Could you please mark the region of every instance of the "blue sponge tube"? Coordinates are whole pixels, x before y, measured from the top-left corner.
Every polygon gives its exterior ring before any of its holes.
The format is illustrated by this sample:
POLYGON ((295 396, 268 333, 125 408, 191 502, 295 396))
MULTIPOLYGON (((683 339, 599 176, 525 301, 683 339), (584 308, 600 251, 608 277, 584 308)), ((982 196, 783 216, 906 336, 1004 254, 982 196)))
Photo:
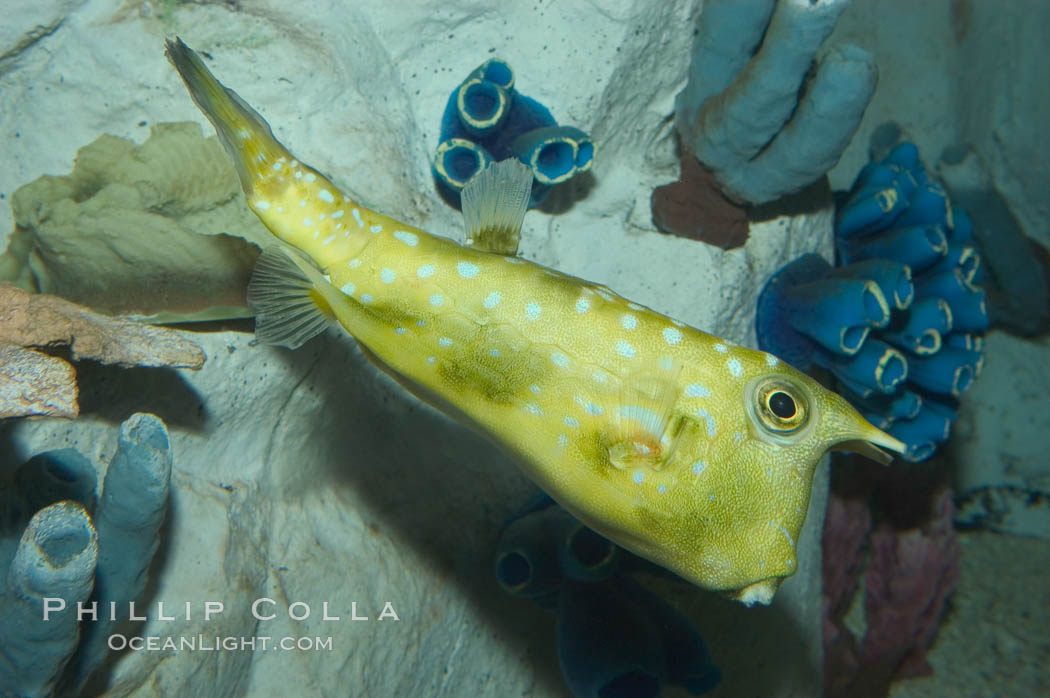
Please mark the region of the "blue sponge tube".
POLYGON ((844 380, 861 385, 882 393, 891 393, 909 377, 909 364, 903 355, 895 348, 875 338, 869 338, 853 357, 845 357, 830 353, 820 353, 815 356, 816 360, 844 380))
POLYGON ((587 135, 578 129, 566 126, 550 126, 531 130, 518 136, 511 144, 511 149, 516 157, 532 169, 537 183, 548 185, 553 185, 566 181, 572 177, 582 168, 589 168, 593 157, 594 149, 593 143, 587 135))
POLYGON ((622 556, 618 547, 610 541, 571 517, 566 511, 567 522, 563 525, 559 543, 559 558, 564 574, 571 579, 581 582, 596 582, 609 578, 618 570, 622 556))
POLYGON ((461 124, 473 136, 482 137, 493 132, 502 126, 510 112, 512 100, 512 93, 493 82, 477 77, 473 77, 463 82, 456 90, 456 106, 461 124))
POLYGON ((892 344, 905 349, 913 354, 923 356, 936 353, 941 349, 943 336, 952 330, 952 315, 949 304, 943 298, 925 298, 912 305, 904 316, 904 324, 897 329, 885 332, 883 336, 892 344))
POLYGON ((860 189, 851 194, 845 205, 841 207, 837 213, 835 226, 836 234, 842 238, 859 237, 874 231, 888 227, 907 209, 907 197, 898 183, 892 181, 887 183, 877 183, 860 189))
POLYGON ((658 698, 667 679, 660 630, 643 611, 611 581, 602 583, 583 585, 568 582, 560 595, 558 613, 558 655, 566 683, 576 698, 610 698, 619 696, 635 698, 658 698))
POLYGON ((888 433, 902 441, 908 446, 903 458, 917 463, 928 458, 936 451, 937 445, 948 438, 951 426, 951 420, 940 411, 932 408, 927 403, 915 418, 895 421, 889 426, 888 433))
POLYGON ((77 604, 88 600, 91 595, 97 562, 98 538, 89 516, 81 504, 66 500, 51 505, 35 513, 24 531, 0 592, 0 696, 52 696, 64 667, 77 646, 78 638, 77 604), (59 611, 56 600, 48 607, 46 599, 60 599, 65 608, 59 611))
POLYGON ((989 328, 989 323, 984 290, 967 283, 960 268, 922 276, 915 281, 917 292, 922 297, 940 297, 947 301, 951 309, 953 330, 965 332, 981 332, 989 328))
POLYGON ((908 203, 908 207, 895 222, 896 226, 900 227, 926 225, 938 225, 946 227, 950 227, 952 223, 951 208, 947 194, 941 185, 931 180, 922 182, 908 203))
POLYGON ((861 280, 872 280, 877 284, 885 299, 890 302, 895 309, 902 310, 907 308, 911 305, 914 295, 914 289, 911 278, 911 270, 907 265, 887 259, 873 259, 833 269, 828 276, 832 278, 845 278, 861 280))
POLYGON ((972 244, 974 238, 974 234, 972 221, 968 213, 963 209, 956 207, 952 207, 952 225, 950 229, 949 237, 950 243, 961 245, 972 244))
POLYGON ((784 287, 780 290, 779 307, 782 318, 796 330, 811 338, 830 351, 846 356, 855 355, 863 344, 871 327, 884 325, 889 321, 890 313, 887 301, 876 283, 869 280, 841 279, 824 279, 804 284, 784 287))
POLYGON ((484 62, 473 71, 468 78, 478 78, 490 82, 503 89, 508 91, 512 89, 514 85, 514 74, 509 64, 501 59, 493 58, 484 62))
POLYGON ((483 147, 471 141, 460 138, 452 138, 442 142, 436 151, 433 169, 435 176, 439 183, 458 195, 474 175, 483 170, 492 162, 492 157, 483 147))
POLYGON ((983 356, 978 352, 946 346, 930 357, 916 357, 911 360, 909 376, 912 382, 929 391, 958 398, 970 387, 983 366, 983 356))
POLYGON ((934 274, 958 269, 965 282, 972 286, 980 283, 983 278, 983 270, 980 255, 975 248, 969 245, 950 243, 946 256, 929 269, 927 273, 934 274))
POLYGON ((558 544, 566 528, 567 513, 558 506, 549 506, 529 513, 511 522, 503 532, 497 547, 495 562, 495 575, 500 585, 506 592, 517 597, 535 599, 556 593, 563 580, 560 564, 558 544))
POLYGON ((948 250, 948 245, 943 228, 938 225, 921 225, 892 229, 880 234, 862 238, 840 238, 840 249, 844 262, 848 263, 870 259, 891 259, 907 265, 916 271, 929 267, 945 256, 948 250))

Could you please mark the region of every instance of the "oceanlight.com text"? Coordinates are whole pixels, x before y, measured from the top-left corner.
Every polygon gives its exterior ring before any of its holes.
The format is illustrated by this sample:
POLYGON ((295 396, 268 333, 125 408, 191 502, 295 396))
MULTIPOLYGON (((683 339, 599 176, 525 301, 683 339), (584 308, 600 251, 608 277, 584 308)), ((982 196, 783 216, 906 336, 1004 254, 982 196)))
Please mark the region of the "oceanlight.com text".
POLYGON ((134 651, 225 651, 229 652, 282 651, 288 652, 301 651, 333 651, 332 637, 254 636, 249 637, 233 636, 220 636, 199 634, 190 636, 128 636, 121 634, 113 634, 108 637, 108 648, 115 651, 127 649, 134 651))

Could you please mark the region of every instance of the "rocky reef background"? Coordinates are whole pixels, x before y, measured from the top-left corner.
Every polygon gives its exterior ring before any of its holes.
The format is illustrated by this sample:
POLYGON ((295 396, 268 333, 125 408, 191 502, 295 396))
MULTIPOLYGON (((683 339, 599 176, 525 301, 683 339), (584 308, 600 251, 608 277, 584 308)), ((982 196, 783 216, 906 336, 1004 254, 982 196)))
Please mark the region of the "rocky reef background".
MULTIPOLYGON (((501 596, 492 574, 492 555, 500 526, 535 490, 495 448, 414 399, 370 365, 349 339, 334 332, 293 353, 254 345, 245 325, 192 332, 209 357, 201 372, 78 365, 81 418, 0 424, 0 467, 12 467, 38 451, 73 445, 94 462, 108 462, 114 427, 134 412, 151 411, 168 424, 173 452, 172 495, 147 601, 177 608, 186 601, 222 600, 227 610, 216 618, 147 622, 144 635, 333 636, 332 652, 128 652, 120 656, 109 677, 111 696, 191 695, 567 695, 553 657, 550 618, 501 596), (257 622, 248 605, 259 597, 311 604, 310 619, 257 622), (393 602, 401 621, 375 620, 386 601, 393 602), (321 621, 323 600, 342 621, 321 621), (369 621, 350 621, 352 601, 369 621)), ((68 174, 77 150, 105 132, 142 143, 157 122, 193 120, 209 129, 162 54, 162 38, 176 34, 212 56, 211 69, 264 115, 289 148, 370 206, 429 230, 459 238, 460 216, 437 198, 429 171, 443 104, 462 75, 490 56, 513 62, 520 87, 563 120, 588 130, 600 147, 592 175, 559 192, 526 218, 521 250, 530 259, 608 285, 627 297, 742 344, 753 345, 754 298, 768 274, 804 252, 830 253, 831 198, 819 190, 805 210, 752 224, 747 246, 730 251, 657 233, 650 218, 650 192, 678 175, 673 122, 674 98, 686 83, 692 33, 703 2, 610 0, 601 3, 385 2, 234 0, 222 2, 65 0, 17 6, 0 29, 0 128, 6 146, 0 178, 0 235, 13 227, 6 202, 16 188, 44 174, 68 174)), ((1050 95, 1041 86, 1041 36, 1050 12, 1040 0, 956 0, 918 5, 906 0, 855 0, 830 41, 853 41, 875 52, 881 80, 857 136, 829 180, 844 189, 866 159, 870 132, 893 119, 933 158, 949 145, 970 144, 1028 234, 1050 246, 1046 124, 1050 95)), ((713 695, 816 695, 821 679, 819 531, 827 476, 819 475, 797 575, 785 584, 771 609, 745 609, 707 594, 677 587, 673 601, 696 621, 726 679, 713 695)), ((1049 651, 1017 617, 1040 618, 1039 597, 1020 580, 1036 580, 1030 561, 1049 555, 1045 541, 1018 539, 1003 547, 991 533, 962 538, 962 573, 942 638, 928 656, 936 676, 898 685, 899 695, 934 695, 949 675, 973 688, 980 664, 970 656, 998 656, 1000 674, 1031 681, 1012 695, 1037 695, 1039 677, 1023 668, 1046 660, 1049 651), (978 608, 989 606, 1009 632, 968 631, 978 608)), ((988 338, 988 373, 967 396, 949 453, 977 482, 1019 482, 1048 489, 1050 363, 1046 338, 1026 341, 993 331, 988 338)))

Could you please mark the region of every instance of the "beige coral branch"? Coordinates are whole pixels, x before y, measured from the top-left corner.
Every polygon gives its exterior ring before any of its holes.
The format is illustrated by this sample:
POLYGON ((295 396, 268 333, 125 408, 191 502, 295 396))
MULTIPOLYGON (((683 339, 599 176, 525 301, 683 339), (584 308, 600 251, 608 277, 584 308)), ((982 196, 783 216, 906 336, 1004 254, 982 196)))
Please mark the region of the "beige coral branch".
POLYGON ((75 417, 78 411, 74 369, 67 362, 29 348, 68 345, 73 360, 89 359, 120 366, 163 366, 200 369, 206 359, 200 347, 171 330, 102 315, 55 296, 30 294, 15 286, 0 283, 0 418, 16 416, 48 416, 75 417))

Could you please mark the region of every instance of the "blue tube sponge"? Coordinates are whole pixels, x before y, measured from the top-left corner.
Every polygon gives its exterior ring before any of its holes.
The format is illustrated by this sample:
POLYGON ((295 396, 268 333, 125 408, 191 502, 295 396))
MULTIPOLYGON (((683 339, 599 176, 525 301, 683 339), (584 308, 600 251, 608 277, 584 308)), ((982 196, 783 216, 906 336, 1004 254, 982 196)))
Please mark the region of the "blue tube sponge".
POLYGON ((90 598, 95 576, 98 550, 97 534, 87 513, 78 502, 62 501, 42 509, 32 517, 22 536, 6 576, 6 585, 0 598, 0 695, 44 697, 53 695, 64 667, 77 646, 78 638, 77 604, 90 598))
POLYGON ((632 580, 625 578, 615 578, 598 583, 581 585, 569 582, 562 591, 559 598, 558 648, 559 660, 569 688, 577 698, 656 698, 662 694, 665 685, 679 685, 692 695, 700 695, 713 689, 721 679, 720 672, 712 663, 708 648, 691 623, 663 601, 632 580))
POLYGON ((544 495, 506 525, 496 551, 496 577, 507 593, 533 600, 541 608, 558 614, 558 656, 567 685, 577 698, 598 698, 660 696, 665 685, 679 685, 694 696, 707 692, 720 681, 720 671, 713 665, 706 643, 689 620, 623 573, 633 557, 582 524, 544 495))
POLYGON ((167 431, 162 421, 150 414, 135 414, 121 425, 116 452, 106 472, 101 498, 95 502, 96 474, 93 464, 72 448, 38 454, 16 470, 9 486, 0 487, 0 566, 9 562, 8 533, 23 536, 7 575, 10 587, 0 601, 0 695, 78 695, 108 653, 106 640, 115 623, 107 610, 111 603, 123 613, 142 596, 147 580, 147 570, 159 542, 159 530, 166 513, 170 483, 171 457, 167 431), (71 610, 67 615, 54 617, 45 627, 25 626, 23 620, 29 597, 11 585, 40 590, 47 586, 50 592, 39 597, 60 597, 71 610), (97 603, 99 620, 77 622, 75 608, 77 600, 97 603), (26 647, 8 639, 25 636, 26 647), (28 569, 36 570, 25 581, 28 569), (43 687, 18 689, 11 686, 43 687))
POLYGON ((834 166, 851 139, 875 88, 876 70, 872 56, 856 46, 834 47, 822 62, 803 93, 801 89, 818 52, 849 0, 827 0, 817 3, 806 0, 757 1, 710 0, 704 4, 687 86, 676 100, 676 124, 684 146, 711 171, 729 197, 752 204, 765 203, 808 186, 834 166))
POLYGON ((845 395, 867 419, 908 444, 906 458, 916 461, 928 458, 948 435, 958 400, 980 373, 984 359, 979 335, 990 325, 984 291, 978 284, 981 272, 980 257, 971 243, 974 235, 969 216, 951 203, 942 186, 930 179, 914 145, 900 142, 882 159, 864 166, 849 193, 837 196, 836 248, 843 266, 834 268, 812 255, 803 256, 778 271, 761 292, 756 311, 758 345, 806 371, 815 363, 832 371, 846 389, 845 395), (861 316, 846 284, 865 280, 877 286, 890 308, 888 322, 878 322, 877 312, 861 316), (837 341, 853 337, 855 342, 837 341))
POLYGON ((435 157, 433 172, 440 194, 452 205, 459 208, 461 191, 473 175, 481 171, 491 162, 516 157, 532 169, 535 177, 529 207, 537 205, 546 197, 551 187, 590 169, 596 150, 593 140, 580 129, 558 125, 549 110, 538 102, 518 92, 514 87, 514 75, 509 65, 500 59, 490 59, 473 71, 451 94, 442 117, 439 144, 435 157))
MULTIPOLYGON (((94 514, 94 521, 98 534, 98 568, 96 574, 94 599, 104 608, 115 601, 117 608, 125 609, 143 594, 147 581, 147 570, 159 543, 160 528, 167 511, 172 459, 167 430, 163 422, 154 415, 138 413, 121 424, 116 451, 106 472, 102 495, 94 514)), ((99 620, 85 624, 82 643, 71 667, 71 681, 78 692, 108 653, 106 638, 117 621, 110 620, 110 616, 100 614, 99 620)))

